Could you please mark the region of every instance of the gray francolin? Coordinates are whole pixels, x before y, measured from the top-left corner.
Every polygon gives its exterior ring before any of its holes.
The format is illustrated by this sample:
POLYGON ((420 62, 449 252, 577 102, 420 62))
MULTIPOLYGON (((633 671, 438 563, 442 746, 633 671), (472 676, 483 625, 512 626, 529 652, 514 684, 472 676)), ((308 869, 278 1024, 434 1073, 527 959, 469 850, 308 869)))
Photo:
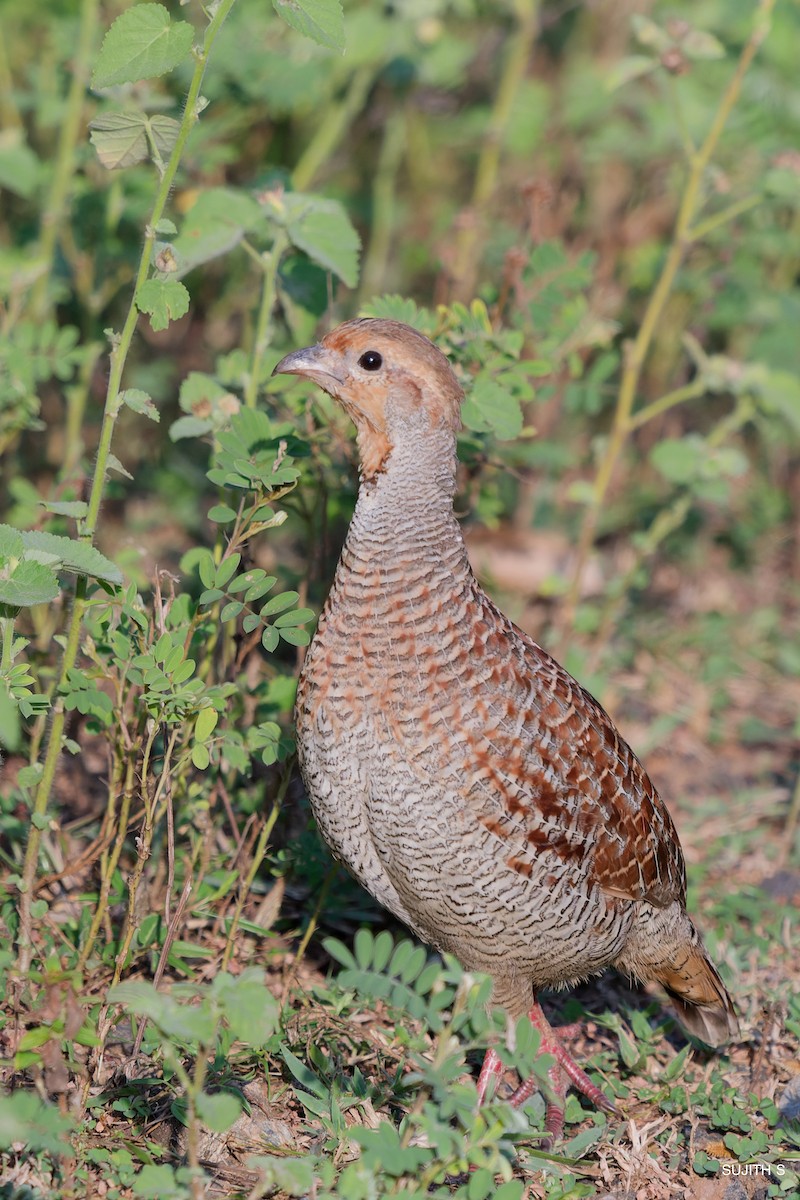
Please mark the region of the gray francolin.
MULTIPOLYGON (((613 965, 643 981, 656 980, 667 990, 686 1029, 713 1047, 738 1031, 732 1003, 685 908, 685 865, 675 827, 647 774, 600 705, 550 656, 500 612, 475 579, 453 509, 462 390, 445 356, 415 329, 387 319, 346 321, 315 346, 285 356, 274 371, 308 377, 339 402, 355 423, 361 462, 359 497, 334 582, 300 676, 296 713, 300 766, 320 831, 332 850, 372 895, 427 943, 493 978, 495 1003, 513 1020, 527 1012, 541 1034, 541 1050, 554 1056, 545 1123, 551 1138, 561 1136, 567 1080, 599 1106, 613 1106, 570 1057, 536 1001, 538 989, 573 984, 613 965)), ((478 1083, 480 1098, 502 1066, 495 1051, 488 1051, 478 1083)), ((511 1103, 522 1103, 539 1084, 529 1079, 516 1090, 511 1103)))

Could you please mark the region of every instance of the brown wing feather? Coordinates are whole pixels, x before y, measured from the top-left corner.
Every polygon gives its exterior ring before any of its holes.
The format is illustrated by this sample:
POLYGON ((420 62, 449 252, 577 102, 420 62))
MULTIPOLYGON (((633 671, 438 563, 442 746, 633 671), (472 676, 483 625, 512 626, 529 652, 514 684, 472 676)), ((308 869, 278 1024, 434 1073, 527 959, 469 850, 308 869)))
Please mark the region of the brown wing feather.
POLYGON ((585 886, 598 885, 611 896, 665 906, 676 900, 685 902, 685 866, 675 826, 646 772, 601 706, 551 657, 496 609, 482 591, 476 588, 476 600, 484 609, 484 620, 476 622, 471 653, 476 664, 483 660, 485 718, 467 740, 469 800, 478 806, 477 819, 505 843, 506 864, 526 877, 551 865, 555 871, 579 872, 585 886))

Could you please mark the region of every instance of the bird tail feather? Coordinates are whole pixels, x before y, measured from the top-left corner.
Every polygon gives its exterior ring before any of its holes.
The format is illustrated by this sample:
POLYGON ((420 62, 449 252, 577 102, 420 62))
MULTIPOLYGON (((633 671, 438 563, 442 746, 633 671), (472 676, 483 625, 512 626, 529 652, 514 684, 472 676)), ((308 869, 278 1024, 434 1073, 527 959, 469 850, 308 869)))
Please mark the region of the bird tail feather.
POLYGON ((681 1021, 689 1032, 712 1047, 718 1046, 738 1035, 739 1026, 731 998, 717 971, 708 957, 702 943, 686 946, 686 955, 665 964, 654 976, 668 993, 681 1021))

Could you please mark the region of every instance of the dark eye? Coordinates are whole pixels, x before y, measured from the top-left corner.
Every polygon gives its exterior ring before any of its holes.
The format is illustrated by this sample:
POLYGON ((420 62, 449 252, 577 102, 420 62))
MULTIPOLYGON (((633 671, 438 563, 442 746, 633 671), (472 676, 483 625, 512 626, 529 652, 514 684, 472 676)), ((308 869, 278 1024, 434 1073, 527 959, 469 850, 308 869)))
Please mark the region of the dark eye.
POLYGON ((381 368, 383 361, 381 354, 371 350, 364 353, 359 360, 359 365, 364 369, 370 371, 376 371, 381 368))

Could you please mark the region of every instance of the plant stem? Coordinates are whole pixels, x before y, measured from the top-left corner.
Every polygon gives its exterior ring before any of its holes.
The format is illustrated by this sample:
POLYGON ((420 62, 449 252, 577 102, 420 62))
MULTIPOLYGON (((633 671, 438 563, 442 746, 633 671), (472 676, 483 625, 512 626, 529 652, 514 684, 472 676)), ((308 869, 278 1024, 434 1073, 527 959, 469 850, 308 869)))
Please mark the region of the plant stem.
POLYGON ((60 227, 66 211, 69 193, 76 166, 75 152, 81 129, 81 120, 84 98, 90 71, 90 62, 99 15, 99 0, 82 0, 77 44, 71 65, 71 82, 67 98, 65 113, 60 133, 53 177, 42 215, 40 256, 42 260, 42 272, 36 282, 31 295, 31 314, 35 320, 41 321, 49 309, 48 292, 60 227))
POLYGON ((299 193, 305 191, 313 181, 322 165, 330 156, 362 106, 373 78, 373 68, 363 67, 354 73, 343 97, 331 103, 292 173, 292 184, 299 193))
MULTIPOLYGON (((135 294, 148 276, 155 237, 155 226, 162 217, 187 139, 198 118, 198 101, 210 50, 222 24, 236 0, 221 0, 205 33, 202 49, 195 52, 196 62, 177 139, 160 182, 148 224, 132 296, 122 332, 116 340, 109 359, 111 366, 102 424, 87 512, 80 534, 83 541, 93 542, 99 514, 114 427, 120 408, 119 395, 123 371, 139 315, 135 294)), ((86 600, 86 578, 79 576, 62 660, 41 778, 36 792, 32 816, 42 817, 47 809, 62 743, 65 720, 63 701, 58 693, 76 662, 86 600)), ((29 970, 32 954, 31 897, 42 832, 32 823, 29 835, 20 886, 20 908, 18 972, 24 974, 29 970)))
POLYGON ((588 555, 594 542, 599 516, 620 455, 633 427, 632 412, 644 364, 665 306, 687 252, 697 240, 698 230, 705 232, 717 223, 716 217, 694 228, 693 223, 702 203, 701 188, 706 171, 739 95, 744 77, 769 28, 769 19, 776 0, 761 0, 751 36, 742 51, 733 74, 723 94, 705 139, 690 161, 690 169, 680 203, 673 237, 657 283, 649 299, 637 334, 626 356, 610 435, 595 477, 592 503, 587 507, 579 537, 574 571, 566 597, 562 621, 564 629, 572 626, 588 555))
MULTIPOLYGON (((134 791, 134 759, 132 753, 128 758, 122 793, 122 797, 115 840, 111 853, 103 864, 100 892, 95 912, 78 960, 78 970, 82 971, 86 966, 108 907, 108 900, 113 879, 127 835, 130 812, 134 791)), ((114 822, 114 810, 115 798, 110 788, 108 813, 108 829, 109 835, 114 822)), ((111 788, 117 787, 120 781, 116 773, 111 782, 111 788)))
POLYGON ((226 972, 232 956, 235 939, 244 905, 255 877, 265 856, 269 843, 269 839, 280 811, 292 773, 292 764, 288 763, 278 790, 274 804, 261 830, 247 875, 242 882, 227 937, 222 960, 221 969, 226 972))
POLYGON ((263 275, 261 298, 255 332, 251 368, 247 379, 244 396, 246 407, 256 408, 263 358, 271 340, 271 320, 275 300, 277 271, 282 257, 289 243, 288 236, 284 230, 277 230, 271 250, 259 255, 259 262, 263 275))
POLYGON ((655 401, 636 412, 630 419, 628 426, 629 432, 640 428, 655 417, 688 400, 698 398, 706 392, 706 384, 702 378, 698 378, 683 386, 665 394, 655 401))
MULTIPOLYGON (((18 970, 20 975, 26 974, 30 966, 32 948, 31 907, 34 879, 37 869, 42 830, 32 823, 29 832, 20 885, 19 923, 19 949, 18 970)), ((47 807, 62 743, 66 717, 63 698, 56 689, 47 747, 42 773, 35 797, 32 817, 43 817, 47 807)), ((86 591, 86 577, 77 577, 72 613, 63 655, 59 684, 66 682, 68 671, 72 669, 77 657, 80 630, 86 591)))
POLYGON ((4 674, 11 670, 12 662, 12 648, 14 636, 14 618, 10 616, 4 616, 0 622, 2 629, 2 647, 0 651, 0 669, 4 674))
POLYGON ((523 81, 538 27, 538 0, 515 0, 516 28, 511 34, 506 58, 485 136, 479 154, 470 206, 473 217, 461 230, 456 245, 453 269, 453 289, 455 298, 467 301, 474 291, 478 254, 480 224, 488 204, 496 190, 503 139, 521 85, 523 81))
POLYGON ((692 242, 700 241, 716 229, 728 223, 732 220, 762 203, 763 197, 759 195, 750 195, 737 200, 693 227, 688 235, 692 242))
POLYGON ((386 289, 385 276, 395 218, 397 176, 406 146, 406 113, 404 108, 391 113, 386 123, 372 191, 372 216, 369 243, 362 271, 361 286, 361 296, 362 302, 386 289))

